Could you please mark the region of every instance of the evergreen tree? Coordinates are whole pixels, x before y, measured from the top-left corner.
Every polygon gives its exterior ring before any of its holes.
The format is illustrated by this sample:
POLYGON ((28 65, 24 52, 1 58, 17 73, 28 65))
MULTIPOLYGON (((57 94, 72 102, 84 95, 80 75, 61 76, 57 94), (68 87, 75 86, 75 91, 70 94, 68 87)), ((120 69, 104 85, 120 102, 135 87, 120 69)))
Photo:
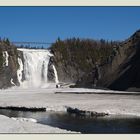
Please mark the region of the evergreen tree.
POLYGON ((6 38, 5 43, 8 45, 10 45, 10 42, 8 38, 6 38))
POLYGON ((57 42, 61 42, 60 36, 59 38, 58 36, 57 42))

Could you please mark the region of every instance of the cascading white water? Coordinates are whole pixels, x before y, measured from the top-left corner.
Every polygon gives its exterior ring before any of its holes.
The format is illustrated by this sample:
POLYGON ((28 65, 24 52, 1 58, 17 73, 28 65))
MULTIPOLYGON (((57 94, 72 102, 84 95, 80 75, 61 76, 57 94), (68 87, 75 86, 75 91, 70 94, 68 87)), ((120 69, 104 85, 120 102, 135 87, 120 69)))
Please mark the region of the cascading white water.
MULTIPOLYGON (((24 81, 20 83, 20 87, 26 88, 41 87, 47 87, 48 83, 48 77, 47 79, 48 75, 47 76, 48 72, 48 64, 51 56, 54 56, 47 50, 42 50, 36 49, 38 50, 32 49, 17 49, 23 52, 24 62, 24 67, 23 71, 25 78, 25 80, 24 81)), ((56 76, 57 74, 56 70, 54 67, 54 72, 56 77, 55 78, 56 80, 54 81, 58 82, 58 77, 56 76)), ((19 63, 19 65, 23 65, 21 64, 19 63)))
POLYGON ((55 82, 58 83, 59 83, 58 77, 56 69, 54 65, 52 65, 53 67, 55 78, 55 82))
POLYGON ((19 57, 18 59, 19 69, 17 71, 17 77, 20 84, 21 86, 22 81, 22 77, 23 65, 22 61, 19 57))

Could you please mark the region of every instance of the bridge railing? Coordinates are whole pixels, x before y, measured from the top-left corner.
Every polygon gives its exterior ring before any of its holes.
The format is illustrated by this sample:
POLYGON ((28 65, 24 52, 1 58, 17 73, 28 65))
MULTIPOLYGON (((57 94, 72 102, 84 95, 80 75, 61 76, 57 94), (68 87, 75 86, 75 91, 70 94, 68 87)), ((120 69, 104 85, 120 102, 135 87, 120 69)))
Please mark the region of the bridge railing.
POLYGON ((15 42, 10 42, 13 44, 17 46, 17 47, 24 48, 46 48, 50 47, 53 43, 43 42, 27 42, 23 41, 21 42, 13 41, 15 42))

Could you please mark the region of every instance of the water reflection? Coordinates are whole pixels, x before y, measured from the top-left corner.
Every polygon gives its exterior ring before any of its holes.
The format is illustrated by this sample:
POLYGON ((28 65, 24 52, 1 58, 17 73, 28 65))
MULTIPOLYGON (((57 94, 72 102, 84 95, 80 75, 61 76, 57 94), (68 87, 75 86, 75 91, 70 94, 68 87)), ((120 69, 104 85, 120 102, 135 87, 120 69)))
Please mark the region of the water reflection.
POLYGON ((61 113, 49 112, 37 112, 21 111, 17 111, 2 109, 0 109, 0 113, 9 117, 15 117, 32 118, 36 119, 38 123, 44 124, 69 130, 84 133, 92 133, 90 134, 99 133, 103 133, 103 134, 107 133, 111 134, 120 133, 126 134, 132 133, 130 134, 140 133, 140 119, 139 117, 129 116, 108 116, 104 117, 92 118, 79 117, 60 112, 61 113))

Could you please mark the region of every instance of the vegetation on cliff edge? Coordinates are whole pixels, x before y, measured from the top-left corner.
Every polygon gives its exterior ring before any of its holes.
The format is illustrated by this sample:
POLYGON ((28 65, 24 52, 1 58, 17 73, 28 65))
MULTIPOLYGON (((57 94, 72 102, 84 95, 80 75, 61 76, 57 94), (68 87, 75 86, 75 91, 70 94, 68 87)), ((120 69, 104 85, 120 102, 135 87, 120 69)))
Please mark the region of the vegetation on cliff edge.
POLYGON ((79 68, 79 69, 83 69, 84 71, 91 68, 92 67, 97 63, 103 65, 101 64, 109 63, 111 62, 113 58, 119 50, 119 42, 106 41, 102 39, 97 41, 90 39, 83 39, 75 38, 63 40, 63 41, 58 38, 58 39, 51 47, 52 52, 57 60, 58 64, 60 62, 65 63, 65 65, 72 65, 76 64, 79 68), (57 56, 56 54, 57 52, 57 56))

